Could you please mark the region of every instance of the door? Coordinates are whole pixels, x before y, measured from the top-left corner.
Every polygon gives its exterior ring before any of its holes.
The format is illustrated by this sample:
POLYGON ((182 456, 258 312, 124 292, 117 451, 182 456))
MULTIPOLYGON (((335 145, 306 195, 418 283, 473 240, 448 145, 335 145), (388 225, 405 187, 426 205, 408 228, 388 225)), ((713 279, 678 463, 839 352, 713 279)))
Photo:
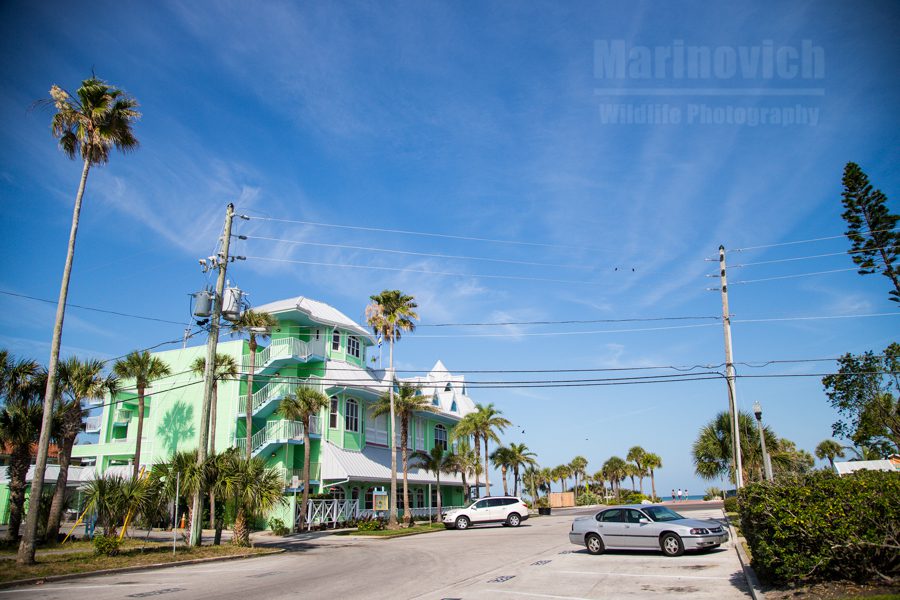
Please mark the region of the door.
POLYGON ((605 545, 610 548, 619 548, 628 547, 625 541, 626 533, 623 509, 609 509, 599 514, 597 518, 598 522, 597 526, 605 545))
POLYGON ((640 511, 628 508, 625 512, 625 525, 626 533, 625 540, 627 547, 647 549, 659 548, 656 530, 656 526, 653 522, 641 523, 641 519, 649 521, 640 511))
POLYGON ((476 502, 470 507, 469 514, 472 522, 485 522, 491 520, 491 514, 490 499, 483 499, 476 502))

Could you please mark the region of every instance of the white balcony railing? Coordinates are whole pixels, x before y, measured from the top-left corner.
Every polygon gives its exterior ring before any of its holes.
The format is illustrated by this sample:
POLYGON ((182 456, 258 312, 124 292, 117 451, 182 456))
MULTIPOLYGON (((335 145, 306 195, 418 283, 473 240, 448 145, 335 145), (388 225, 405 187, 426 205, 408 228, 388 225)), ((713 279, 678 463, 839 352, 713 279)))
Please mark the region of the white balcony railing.
MULTIPOLYGON (((291 440, 302 440, 304 429, 303 423, 299 421, 295 421, 279 420, 270 422, 264 427, 252 435, 251 440, 251 450, 253 454, 257 453, 261 448, 270 443, 277 442, 283 442, 291 440)), ((314 417, 311 422, 310 434, 316 434, 319 432, 319 427, 318 418, 314 417)), ((238 438, 235 445, 241 450, 246 450, 246 438, 238 438)))
POLYGON ((116 425, 127 425, 131 419, 132 413, 130 410, 119 409, 115 411, 113 423, 116 425))
MULTIPOLYGON (((287 382, 280 381, 269 383, 264 386, 252 395, 252 410, 254 414, 262 407, 274 400, 283 398, 292 394, 301 386, 311 387, 324 394, 325 388, 320 377, 310 377, 304 380, 287 382)), ((246 415, 246 398, 242 398, 242 410, 246 415)))
POLYGON ((88 417, 85 421, 85 433, 95 433, 100 431, 101 427, 101 415, 88 417))
MULTIPOLYGON (((307 342, 292 337, 273 340, 270 345, 256 354, 254 367, 255 372, 259 372, 274 361, 287 359, 308 360, 312 355, 325 356, 325 345, 324 338, 307 342)), ((250 353, 243 355, 243 369, 248 369, 250 365, 250 353)))

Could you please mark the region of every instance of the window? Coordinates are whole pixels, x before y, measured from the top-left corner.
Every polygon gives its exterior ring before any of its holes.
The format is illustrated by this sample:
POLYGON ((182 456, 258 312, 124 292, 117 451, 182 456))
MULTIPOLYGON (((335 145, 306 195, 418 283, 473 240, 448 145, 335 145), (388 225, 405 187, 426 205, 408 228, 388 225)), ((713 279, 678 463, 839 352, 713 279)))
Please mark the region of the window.
POLYGON ((335 329, 332 336, 332 351, 336 351, 340 350, 340 332, 336 329, 335 329))
POLYGON ((370 408, 367 412, 366 419, 366 442, 376 444, 387 445, 388 440, 387 429, 387 415, 373 416, 374 411, 370 408))
POLYGON ((337 396, 332 396, 331 399, 330 410, 329 427, 332 429, 338 429, 338 409, 339 401, 337 396))
POLYGON ((367 488, 365 493, 364 500, 364 506, 366 510, 373 510, 374 505, 373 496, 374 488, 367 488))
POLYGON ((488 508, 490 505, 490 501, 488 500, 483 500, 476 502, 472 507, 472 508, 477 510, 484 509, 488 508))
POLYGON ((415 503, 417 507, 422 508, 426 506, 425 501, 425 492, 423 488, 420 488, 415 491, 416 497, 415 503))
POLYGON ((359 338, 355 336, 349 336, 347 343, 347 350, 348 354, 359 359, 360 355, 360 349, 359 338))
POLYGON ((444 390, 446 392, 448 392, 452 390, 452 387, 450 382, 446 383, 444 390))
POLYGON ((603 522, 624 522, 624 515, 622 509, 612 509, 604 512, 599 515, 599 520, 603 522))
POLYGON ((433 486, 431 492, 431 506, 436 508, 437 504, 437 486, 433 486))
POLYGON ((360 491, 358 487, 354 487, 351 491, 351 500, 353 500, 357 505, 358 507, 359 493, 360 491))
POLYGON ((321 330, 319 329, 314 329, 312 333, 312 338, 316 341, 320 340, 321 338, 321 330))
POLYGON ((438 397, 436 393, 435 393, 432 398, 432 405, 434 406, 438 406, 440 405, 438 397))
POLYGON ((345 407, 345 431, 356 432, 359 432, 358 409, 358 405, 357 401, 351 398, 346 400, 345 407))
POLYGON ((331 498, 335 500, 345 500, 345 493, 343 488, 339 487, 336 487, 331 490, 331 498))
POLYGON ((421 451, 425 451, 425 419, 418 417, 414 418, 415 430, 415 450, 421 451))
POLYGON ((447 448, 447 432, 445 427, 441 424, 437 424, 434 429, 435 447, 439 447, 446 451, 447 448))
POLYGON ((458 409, 456 401, 454 400, 451 405, 450 411, 453 412, 458 412, 458 409))

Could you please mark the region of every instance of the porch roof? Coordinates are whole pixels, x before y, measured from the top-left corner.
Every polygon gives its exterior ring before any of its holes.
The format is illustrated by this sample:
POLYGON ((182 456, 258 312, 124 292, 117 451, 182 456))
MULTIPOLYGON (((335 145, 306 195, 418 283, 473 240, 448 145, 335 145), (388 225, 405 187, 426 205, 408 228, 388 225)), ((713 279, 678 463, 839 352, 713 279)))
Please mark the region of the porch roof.
MULTIPOLYGON (((368 446, 363 451, 353 451, 340 448, 332 443, 323 441, 322 446, 322 482, 339 480, 385 482, 390 482, 391 477, 390 460, 390 449, 368 446)), ((417 468, 410 467, 407 480, 416 484, 436 484, 437 481, 433 473, 417 468)), ((441 485, 462 485, 461 476, 441 473, 441 485)), ((398 480, 402 480, 402 465, 398 450, 397 464, 398 468, 398 480)))

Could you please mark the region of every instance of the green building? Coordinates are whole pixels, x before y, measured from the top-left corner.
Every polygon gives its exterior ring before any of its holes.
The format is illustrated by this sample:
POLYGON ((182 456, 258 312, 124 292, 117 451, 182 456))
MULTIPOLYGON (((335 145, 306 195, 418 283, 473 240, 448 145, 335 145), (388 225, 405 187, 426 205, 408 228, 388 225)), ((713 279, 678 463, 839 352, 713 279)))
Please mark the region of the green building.
MULTIPOLYGON (((376 343, 368 331, 331 306, 302 296, 267 304, 254 310, 272 314, 278 321, 266 345, 262 342, 256 352, 251 410, 253 422, 252 453, 282 473, 289 503, 275 514, 287 523, 295 523, 297 498, 302 490, 303 453, 310 452, 312 493, 329 493, 336 499, 357 500, 360 511, 375 510, 390 484, 389 417, 372 417, 371 405, 387 390, 386 371, 367 367, 367 353, 376 343), (283 419, 276 413, 282 398, 294 392, 299 385, 314 386, 331 398, 331 404, 316 419, 310 432, 310 448, 303 447, 303 424, 283 419)), ((203 387, 202 376, 191 371, 191 362, 206 355, 205 345, 154 353, 170 367, 171 375, 153 382, 145 394, 145 412, 139 464, 148 466, 166 460, 175 452, 197 448, 203 387)), ((87 418, 86 431, 99 433, 98 443, 75 445, 72 462, 82 466, 70 479, 72 486, 109 469, 130 473, 135 451, 137 426, 137 394, 121 392, 113 402, 103 402, 102 414, 87 418)), ((439 360, 428 375, 411 379, 429 397, 436 412, 425 412, 412 419, 408 442, 410 450, 429 450, 436 445, 448 447, 451 430, 464 415, 475 410, 462 376, 453 376, 439 360)), ((250 366, 248 341, 222 337, 216 352, 232 356, 239 366, 240 378, 218 382, 213 439, 217 452, 230 447, 246 448, 245 407, 250 366)), ((410 468, 410 508, 417 514, 437 505, 435 474, 410 468)), ((441 474, 442 506, 453 506, 465 503, 460 476, 441 474)), ((403 482, 398 439, 398 479, 403 482)), ((124 389, 134 389, 131 380, 121 382, 124 389)), ((0 518, 9 512, 5 505, 0 505, 0 518)), ((402 503, 402 482, 398 489, 398 502, 402 503)))

